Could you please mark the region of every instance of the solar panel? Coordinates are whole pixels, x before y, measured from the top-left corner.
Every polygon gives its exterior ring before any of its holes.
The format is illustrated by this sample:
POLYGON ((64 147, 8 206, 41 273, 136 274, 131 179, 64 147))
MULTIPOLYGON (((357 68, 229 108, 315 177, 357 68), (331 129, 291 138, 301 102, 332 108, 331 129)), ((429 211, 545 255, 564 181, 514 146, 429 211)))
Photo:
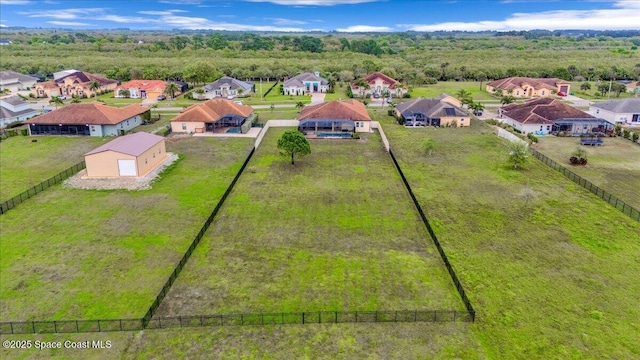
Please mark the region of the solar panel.
POLYGON ((444 111, 445 109, 445 114, 448 116, 455 116, 456 114, 455 109, 453 108, 445 108, 444 111))

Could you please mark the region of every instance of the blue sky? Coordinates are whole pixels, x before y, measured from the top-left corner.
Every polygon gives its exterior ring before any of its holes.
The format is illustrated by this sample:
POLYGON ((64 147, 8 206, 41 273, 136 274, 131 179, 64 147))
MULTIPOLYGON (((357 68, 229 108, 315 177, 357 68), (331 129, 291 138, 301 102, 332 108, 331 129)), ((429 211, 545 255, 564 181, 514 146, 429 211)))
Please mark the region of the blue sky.
POLYGON ((0 0, 0 27, 17 26, 50 28, 95 29, 129 28, 134 29, 199 29, 245 31, 342 31, 346 32, 373 31, 387 32, 412 30, 417 31, 457 30, 476 31, 491 30, 572 29, 594 29, 601 30, 640 29, 640 0, 602 1, 595 0, 569 1, 542 0, 536 1, 512 0, 448 0, 225 0, 142 0, 138 1, 42 0, 0 0))

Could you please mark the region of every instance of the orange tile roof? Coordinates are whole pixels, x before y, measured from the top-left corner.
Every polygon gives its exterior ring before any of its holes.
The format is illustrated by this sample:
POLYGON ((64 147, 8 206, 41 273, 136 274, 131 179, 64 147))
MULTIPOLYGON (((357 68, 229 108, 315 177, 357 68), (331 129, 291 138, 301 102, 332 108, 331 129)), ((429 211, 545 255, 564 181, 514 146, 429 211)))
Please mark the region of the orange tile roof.
POLYGON ((371 121, 371 119, 364 104, 356 100, 351 99, 346 101, 341 101, 335 100, 326 102, 319 104, 305 106, 300 113, 297 120, 316 119, 349 119, 355 121, 371 121))
POLYGON ((99 102, 93 102, 82 104, 72 104, 28 120, 27 123, 32 124, 76 124, 99 125, 114 125, 143 113, 150 109, 139 104, 132 104, 123 108, 118 108, 105 105, 99 102))
POLYGON ((121 89, 125 89, 136 88, 142 90, 155 90, 164 91, 166 87, 166 82, 159 80, 132 80, 122 84, 115 89, 117 90, 121 89))
POLYGON ((539 89, 546 88, 551 90, 559 87, 559 84, 566 84, 570 83, 562 79, 554 78, 539 78, 517 77, 510 77, 491 82, 487 84, 492 87, 501 89, 505 90, 509 90, 521 87, 525 85, 529 85, 535 89, 539 89))
POLYGON ((207 122, 216 121, 225 116, 230 115, 239 115, 246 118, 254 112, 254 110, 251 106, 237 104, 232 101, 224 99, 214 99, 193 105, 186 109, 170 122, 207 122))
POLYGON ((594 117, 582 111, 564 103, 560 100, 548 98, 541 98, 528 101, 522 104, 511 103, 506 106, 502 107, 502 114, 523 124, 553 124, 555 120, 566 118, 594 118, 594 117))

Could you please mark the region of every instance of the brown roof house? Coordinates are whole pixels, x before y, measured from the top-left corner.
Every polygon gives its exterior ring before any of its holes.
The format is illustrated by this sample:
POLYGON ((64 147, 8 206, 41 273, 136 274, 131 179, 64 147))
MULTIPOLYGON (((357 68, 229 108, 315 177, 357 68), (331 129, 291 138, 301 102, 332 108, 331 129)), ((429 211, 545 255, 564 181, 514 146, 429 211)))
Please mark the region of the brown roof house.
POLYGON ((38 83, 32 88, 32 92, 36 98, 61 96, 68 97, 79 97, 84 98, 89 97, 106 92, 111 91, 117 86, 118 81, 106 78, 89 73, 75 70, 65 71, 62 77, 54 78, 54 80, 38 83))
POLYGON ((375 72, 366 76, 362 79, 369 86, 368 88, 358 85, 354 81, 350 85, 353 94, 362 96, 364 95, 369 96, 371 95, 377 97, 400 97, 408 92, 408 88, 401 85, 399 81, 392 78, 391 77, 379 72, 375 72))
POLYGON ((119 137, 85 154, 86 170, 86 178, 143 177, 158 166, 168 157, 165 146, 165 138, 160 136, 143 132, 139 132, 119 137))
POLYGON ((568 105, 557 99, 545 98, 531 100, 521 104, 512 103, 501 108, 499 120, 510 125, 524 134, 533 133, 537 135, 545 135, 552 133, 564 132, 570 134, 577 135, 594 132, 606 132, 613 128, 612 124, 603 119, 596 118, 582 111, 568 105))
POLYGON ((186 109, 180 114, 171 120, 171 124, 172 132, 193 133, 246 133, 251 127, 251 125, 255 118, 254 109, 250 106, 238 104, 232 101, 224 99, 211 99, 199 104, 193 105, 186 109))
POLYGON ((102 136, 111 136, 124 135, 125 132, 134 128, 142 123, 142 114, 149 111, 148 108, 139 104, 134 104, 121 108, 113 107, 105 105, 99 102, 85 103, 72 104, 58 109, 34 118, 26 122, 29 126, 30 135, 79 135, 102 136))
POLYGON ((356 132, 371 132, 371 119, 364 104, 356 100, 351 99, 346 101, 341 101, 335 100, 313 105, 308 105, 303 108, 298 116, 299 124, 298 129, 307 135, 314 137, 351 137, 351 133, 356 132))
POLYGON ((502 90, 503 94, 507 95, 508 94, 517 98, 528 97, 548 97, 560 93, 569 94, 570 88, 570 82, 556 78, 539 78, 517 77, 510 77, 491 82, 486 85, 486 91, 490 93, 494 93, 498 90, 502 90))
POLYGON ((437 127, 444 126, 451 126, 454 124, 458 127, 470 126, 470 117, 461 107, 461 103, 456 99, 446 94, 442 94, 437 98, 419 98, 412 101, 399 104, 396 107, 396 117, 402 120, 405 126, 433 126, 437 127))

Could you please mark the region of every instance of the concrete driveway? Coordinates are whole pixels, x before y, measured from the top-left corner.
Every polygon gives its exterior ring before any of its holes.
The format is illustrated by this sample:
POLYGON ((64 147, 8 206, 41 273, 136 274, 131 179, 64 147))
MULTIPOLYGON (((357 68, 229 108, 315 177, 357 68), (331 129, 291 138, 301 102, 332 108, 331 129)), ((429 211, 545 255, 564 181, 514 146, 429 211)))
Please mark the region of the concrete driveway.
POLYGON ((568 95, 564 97, 562 99, 572 102, 573 106, 578 107, 589 107, 589 106, 591 102, 587 100, 586 100, 572 95, 568 95))
POLYGON ((326 94, 322 93, 312 93, 311 102, 311 104, 316 104, 323 103, 325 98, 326 94))

